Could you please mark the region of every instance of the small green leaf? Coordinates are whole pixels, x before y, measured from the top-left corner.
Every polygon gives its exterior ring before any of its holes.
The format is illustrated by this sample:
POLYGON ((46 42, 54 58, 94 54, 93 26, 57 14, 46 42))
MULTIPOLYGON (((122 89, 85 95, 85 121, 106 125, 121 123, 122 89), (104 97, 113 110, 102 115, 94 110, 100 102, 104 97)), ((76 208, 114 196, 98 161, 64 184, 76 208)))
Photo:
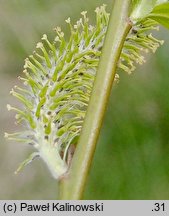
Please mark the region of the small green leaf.
POLYGON ((162 4, 168 2, 168 0, 157 0, 156 5, 162 4))
POLYGON ((145 17, 152 11, 155 6, 157 2, 157 0, 133 0, 132 3, 132 8, 131 17, 130 15, 131 20, 135 21, 136 20, 141 19, 145 17))
POLYGON ((162 4, 156 6, 153 10, 149 15, 148 17, 158 22, 162 25, 167 28, 169 28, 169 2, 162 4))

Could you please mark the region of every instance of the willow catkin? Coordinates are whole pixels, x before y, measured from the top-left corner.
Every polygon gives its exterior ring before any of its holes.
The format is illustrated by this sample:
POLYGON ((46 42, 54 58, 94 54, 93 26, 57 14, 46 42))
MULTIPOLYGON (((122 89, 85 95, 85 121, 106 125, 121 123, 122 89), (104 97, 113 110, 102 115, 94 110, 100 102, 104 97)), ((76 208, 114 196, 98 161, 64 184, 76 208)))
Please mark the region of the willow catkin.
MULTIPOLYGON (((77 144, 88 105, 103 45, 109 19, 109 15, 105 10, 105 5, 96 9, 96 26, 90 25, 86 13, 88 12, 82 12, 82 17, 73 27, 69 17, 66 21, 70 28, 70 37, 69 42, 65 40, 64 34, 58 26, 55 30, 56 32, 56 38, 52 43, 48 40, 47 35, 43 34, 42 41, 37 44, 37 50, 25 60, 24 71, 24 76, 19 78, 23 83, 22 87, 15 86, 11 91, 12 95, 19 99, 22 104, 22 108, 17 108, 7 105, 8 110, 13 110, 17 112, 16 117, 18 123, 24 123, 26 129, 20 132, 9 134, 5 133, 5 136, 11 139, 33 145, 37 151, 32 154, 21 164, 16 172, 29 163, 36 157, 41 157, 46 163, 54 178, 58 179, 66 173, 69 167, 68 160, 69 149, 72 144, 77 144)), ((142 64, 145 60, 141 53, 150 50, 155 51, 162 42, 156 39, 151 35, 146 33, 149 30, 157 29, 157 23, 150 19, 145 19, 141 22, 135 23, 127 37, 119 60, 118 67, 130 74, 135 68, 135 63, 142 64)), ((115 79, 118 80, 117 73, 115 79)))

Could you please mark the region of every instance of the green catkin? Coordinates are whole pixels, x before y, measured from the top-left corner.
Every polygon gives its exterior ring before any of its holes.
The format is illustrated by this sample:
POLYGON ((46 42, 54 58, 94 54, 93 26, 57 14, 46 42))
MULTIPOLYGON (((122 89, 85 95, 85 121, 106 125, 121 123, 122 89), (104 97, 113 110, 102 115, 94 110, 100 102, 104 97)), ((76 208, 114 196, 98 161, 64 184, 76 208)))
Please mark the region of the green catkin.
MULTIPOLYGON (((5 137, 18 141, 33 145, 37 151, 29 156, 20 166, 16 172, 29 163, 35 158, 39 156, 45 161, 54 178, 58 179, 65 174, 68 170, 69 165, 67 161, 69 146, 77 143, 81 130, 93 85, 103 45, 109 19, 109 15, 105 10, 105 5, 95 9, 96 15, 96 26, 91 26, 87 17, 86 12, 82 12, 82 17, 73 27, 69 17, 66 21, 70 28, 71 35, 68 42, 65 41, 64 34, 58 26, 55 30, 56 32, 56 37, 53 43, 48 40, 47 35, 43 34, 42 41, 37 44, 37 50, 25 60, 24 71, 25 78, 19 77, 25 86, 21 88, 16 86, 10 93, 18 99, 19 99, 23 106, 21 110, 8 105, 8 110, 13 110, 17 112, 16 119, 18 123, 24 122, 27 128, 26 131, 10 134, 5 133, 5 137)), ((129 74, 135 69, 135 63, 141 64, 145 62, 142 52, 154 51, 164 42, 156 39, 153 36, 146 33, 148 30, 157 29, 157 23, 150 19, 146 19, 134 24, 126 39, 118 65, 118 67, 129 74)), ((119 76, 116 74, 115 80, 118 81, 119 76)))

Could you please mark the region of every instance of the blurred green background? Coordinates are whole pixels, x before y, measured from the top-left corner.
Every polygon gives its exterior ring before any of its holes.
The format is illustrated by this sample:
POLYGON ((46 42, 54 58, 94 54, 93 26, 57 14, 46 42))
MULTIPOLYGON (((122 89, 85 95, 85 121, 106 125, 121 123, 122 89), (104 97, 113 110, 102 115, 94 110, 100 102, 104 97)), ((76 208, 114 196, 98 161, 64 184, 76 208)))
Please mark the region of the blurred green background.
MULTIPOLYGON (((163 29, 158 34, 158 38, 165 39, 165 45, 160 48, 155 55, 148 55, 146 64, 140 67, 130 76, 124 73, 120 73, 120 83, 113 88, 112 94, 104 122, 95 156, 89 178, 84 198, 87 199, 169 199, 169 92, 169 32, 163 29)), ((18 83, 17 76, 21 75, 24 60, 35 48, 36 44, 45 32, 53 39, 54 37, 53 28, 60 25, 66 34, 70 31, 64 21, 66 18, 71 17, 72 21, 76 21, 80 16, 81 11, 87 10, 92 24, 94 21, 94 8, 104 3, 108 5, 107 10, 110 11, 112 7, 112 0, 51 0, 0 0, 0 114, 0 199, 57 199, 57 183, 50 175, 44 163, 40 160, 35 161, 22 172, 16 176, 14 173, 19 163, 25 159, 32 150, 32 148, 18 143, 8 142, 3 138, 4 131, 13 131, 17 128, 14 122, 14 113, 6 111, 6 103, 17 104, 16 100, 9 95, 9 90, 18 83)))

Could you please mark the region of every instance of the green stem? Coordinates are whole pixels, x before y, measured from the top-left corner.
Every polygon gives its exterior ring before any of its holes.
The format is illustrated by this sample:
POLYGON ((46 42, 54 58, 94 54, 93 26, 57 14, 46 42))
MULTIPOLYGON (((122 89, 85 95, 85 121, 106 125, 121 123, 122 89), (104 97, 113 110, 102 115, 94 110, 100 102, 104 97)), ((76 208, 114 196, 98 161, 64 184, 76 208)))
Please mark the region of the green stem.
POLYGON ((114 7, 111 15, 107 32, 103 49, 102 54, 99 65, 98 70, 88 108, 82 130, 78 145, 73 158, 72 163, 70 170, 69 176, 60 181, 60 199, 74 200, 78 199, 82 199, 84 189, 91 164, 95 150, 96 145, 102 124, 103 119, 106 109, 111 90, 115 75, 118 62, 124 42, 128 33, 131 28, 131 24, 128 18, 130 9, 131 0, 115 0, 114 7))

